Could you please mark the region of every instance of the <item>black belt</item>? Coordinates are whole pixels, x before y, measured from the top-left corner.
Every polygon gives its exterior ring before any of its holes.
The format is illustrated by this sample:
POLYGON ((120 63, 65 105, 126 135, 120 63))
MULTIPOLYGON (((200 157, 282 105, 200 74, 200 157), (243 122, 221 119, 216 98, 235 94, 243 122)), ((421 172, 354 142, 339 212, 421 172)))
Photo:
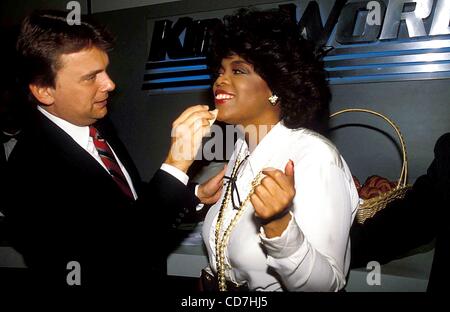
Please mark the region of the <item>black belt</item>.
MULTIPOLYGON (((219 290, 218 284, 218 280, 216 276, 212 275, 205 270, 202 270, 202 273, 200 278, 201 282, 202 291, 211 292, 218 292, 219 290)), ((249 291, 248 285, 246 283, 241 285, 239 285, 233 282, 226 280, 227 291, 249 291)))

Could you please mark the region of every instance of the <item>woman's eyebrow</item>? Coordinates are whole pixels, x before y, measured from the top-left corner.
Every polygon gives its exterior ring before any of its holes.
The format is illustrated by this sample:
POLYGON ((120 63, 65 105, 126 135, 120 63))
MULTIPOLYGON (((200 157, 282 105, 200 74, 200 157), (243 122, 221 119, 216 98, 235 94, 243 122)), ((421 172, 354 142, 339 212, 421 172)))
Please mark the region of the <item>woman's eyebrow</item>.
POLYGON ((241 60, 234 60, 236 61, 232 61, 231 64, 236 65, 245 65, 250 66, 251 64, 245 61, 241 60))

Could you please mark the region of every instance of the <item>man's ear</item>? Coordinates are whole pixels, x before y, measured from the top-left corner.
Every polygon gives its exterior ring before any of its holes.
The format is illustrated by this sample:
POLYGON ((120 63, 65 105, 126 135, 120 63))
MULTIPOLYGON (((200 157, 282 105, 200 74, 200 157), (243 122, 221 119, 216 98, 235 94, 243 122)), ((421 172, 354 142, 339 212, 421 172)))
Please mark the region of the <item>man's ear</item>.
POLYGON ((44 87, 33 84, 30 84, 29 87, 30 91, 39 102, 45 105, 51 105, 54 103, 53 90, 51 87, 44 87))

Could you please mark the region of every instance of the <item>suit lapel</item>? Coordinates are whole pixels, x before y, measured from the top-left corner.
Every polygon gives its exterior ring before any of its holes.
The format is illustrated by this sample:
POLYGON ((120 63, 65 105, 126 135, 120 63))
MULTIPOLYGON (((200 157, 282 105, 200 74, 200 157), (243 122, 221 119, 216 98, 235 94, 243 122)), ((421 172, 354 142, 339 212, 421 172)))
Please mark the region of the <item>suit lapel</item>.
POLYGON ((3 172, 3 169, 6 168, 6 159, 5 150, 3 142, 0 141, 0 172, 3 172))
POLYGON ((38 129, 42 129, 42 134, 39 139, 43 143, 47 142, 51 146, 53 147, 52 150, 60 160, 77 170, 84 173, 92 179, 100 179, 98 183, 102 183, 102 185, 110 185, 110 189, 119 188, 114 181, 102 166, 85 150, 74 141, 68 134, 39 112, 37 115, 38 129))

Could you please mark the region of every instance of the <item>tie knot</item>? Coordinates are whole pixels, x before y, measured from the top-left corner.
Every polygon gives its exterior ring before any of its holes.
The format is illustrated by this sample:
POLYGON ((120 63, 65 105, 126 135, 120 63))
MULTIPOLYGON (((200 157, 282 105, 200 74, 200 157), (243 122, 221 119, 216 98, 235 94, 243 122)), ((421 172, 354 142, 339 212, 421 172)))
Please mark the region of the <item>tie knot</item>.
POLYGON ((101 138, 101 137, 97 129, 93 126, 89 126, 89 134, 93 139, 97 139, 101 138))

